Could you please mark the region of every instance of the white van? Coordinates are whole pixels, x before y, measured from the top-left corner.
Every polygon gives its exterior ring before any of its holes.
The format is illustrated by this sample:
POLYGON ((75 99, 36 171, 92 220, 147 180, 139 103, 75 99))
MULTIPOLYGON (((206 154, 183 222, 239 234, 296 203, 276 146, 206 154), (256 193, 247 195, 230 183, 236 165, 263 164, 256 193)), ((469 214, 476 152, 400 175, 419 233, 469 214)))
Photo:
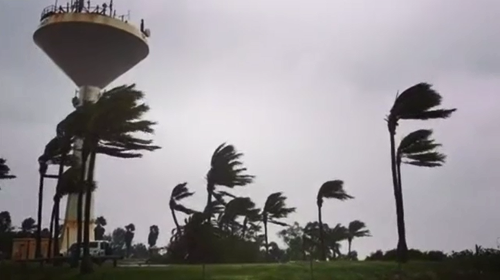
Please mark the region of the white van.
MULTIPOLYGON (((111 247, 109 242, 104 240, 97 240, 95 241, 90 241, 89 244, 89 249, 90 255, 95 257, 98 256, 102 256, 111 255, 112 253, 111 247)), ((77 247, 77 243, 75 243, 71 245, 66 254, 67 256, 71 256, 71 252, 75 251, 77 247)), ((80 256, 83 256, 83 247, 81 247, 80 250, 80 256)))

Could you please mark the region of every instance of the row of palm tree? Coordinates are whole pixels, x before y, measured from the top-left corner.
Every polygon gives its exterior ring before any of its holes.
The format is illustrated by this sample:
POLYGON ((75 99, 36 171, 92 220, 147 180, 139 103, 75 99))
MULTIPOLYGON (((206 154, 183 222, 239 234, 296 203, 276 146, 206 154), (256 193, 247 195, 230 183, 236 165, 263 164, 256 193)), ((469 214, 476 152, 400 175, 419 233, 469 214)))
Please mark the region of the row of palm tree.
MULTIPOLYGON (((142 119, 149 107, 141 102, 144 95, 132 85, 118 87, 104 92, 98 102, 76 102, 75 110, 58 124, 55 137, 47 145, 43 154, 39 159, 40 167, 39 210, 37 225, 41 225, 43 182, 45 178, 57 179, 51 222, 55 244, 58 244, 59 203, 62 196, 70 194, 78 194, 78 244, 83 244, 82 272, 92 271, 88 246, 89 238, 91 193, 97 187, 93 177, 97 153, 120 158, 140 158, 143 151, 153 151, 159 149, 151 140, 138 137, 136 132, 153 133, 154 122, 142 119), (47 174, 48 165, 58 165, 58 175, 47 174)), ((267 234, 268 224, 287 225, 280 220, 296 210, 292 207, 286 207, 286 197, 280 192, 271 194, 261 210, 248 198, 238 197, 230 193, 231 188, 249 186, 256 177, 249 174, 241 161, 243 154, 236 151, 234 146, 223 143, 214 152, 206 178, 207 203, 202 211, 196 211, 183 206, 179 201, 192 195, 184 182, 174 188, 170 202, 170 207, 178 233, 183 231, 175 215, 176 211, 185 212, 192 219, 207 224, 217 223, 229 227, 234 232, 240 229, 244 234, 257 229, 258 224, 263 223, 266 247, 268 251, 267 234), (236 222, 236 217, 243 217, 243 224, 236 222)), ((400 262, 404 262, 407 249, 405 233, 401 172, 401 163, 419 166, 434 167, 444 164, 445 156, 435 150, 440 146, 431 139, 432 130, 422 129, 411 133, 405 136, 396 150, 395 143, 396 128, 401 120, 423 120, 447 118, 457 109, 435 109, 441 104, 442 98, 429 84, 420 83, 398 94, 387 118, 391 148, 391 165, 398 226, 398 254, 400 262)), ((323 234, 322 207, 325 198, 334 198, 342 201, 353 198, 343 190, 343 181, 334 179, 322 185, 317 195, 318 217, 322 259, 326 258, 323 234)), ((6 167, 5 160, 0 160, 0 180, 13 178, 6 167)), ((40 237, 40 228, 36 231, 40 237)))

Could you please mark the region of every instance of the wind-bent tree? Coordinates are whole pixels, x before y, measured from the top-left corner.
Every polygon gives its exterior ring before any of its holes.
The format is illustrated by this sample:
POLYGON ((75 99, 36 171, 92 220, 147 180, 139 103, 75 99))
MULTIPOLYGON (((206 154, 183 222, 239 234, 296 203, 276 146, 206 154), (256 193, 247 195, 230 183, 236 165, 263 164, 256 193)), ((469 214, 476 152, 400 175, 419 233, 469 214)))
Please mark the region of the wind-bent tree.
POLYGON ((266 256, 269 256, 268 230, 267 224, 270 223, 275 224, 281 226, 287 226, 287 224, 278 220, 288 217, 287 216, 292 213, 297 209, 294 207, 286 207, 286 198, 282 192, 276 192, 268 196, 261 214, 264 227, 265 242, 266 256))
POLYGON ((105 233, 105 228, 104 228, 107 224, 107 223, 106 219, 102 216, 98 217, 95 219, 96 226, 94 229, 94 236, 95 240, 103 240, 105 233))
POLYGON ((127 258, 130 257, 131 247, 132 249, 132 243, 135 233, 135 225, 131 223, 130 225, 125 226, 126 233, 125 231, 125 240, 126 252, 126 256, 127 258))
POLYGON ((408 250, 406 240, 404 215, 403 198, 399 186, 399 179, 397 175, 397 163, 395 139, 396 129, 400 120, 419 120, 442 119, 449 118, 456 109, 442 109, 437 107, 441 105, 442 99, 441 95, 433 89, 431 85, 427 83, 419 83, 407 89, 400 94, 398 94, 387 118, 388 131, 390 135, 391 161, 391 167, 394 193, 396 205, 396 209, 398 230, 398 241, 397 250, 399 262, 406 262, 408 250))
POLYGON ((9 166, 8 167, 6 159, 2 158, 0 158, 0 180, 15 179, 16 177, 16 176, 11 174, 9 166))
MULTIPOLYGON (((120 158, 137 158, 142 156, 141 151, 153 151, 161 148, 152 144, 152 140, 139 138, 137 132, 152 134, 154 131, 153 126, 157 123, 142 119, 145 113, 149 112, 149 106, 141 102, 144 96, 143 92, 136 90, 134 85, 117 87, 103 93, 98 101, 94 103, 90 102, 85 103, 78 107, 59 124, 58 131, 62 131, 77 138, 83 139, 82 152, 82 160, 80 178, 85 194, 85 200, 83 240, 83 258, 81 272, 87 273, 92 271, 92 264, 89 249, 89 241, 91 193, 94 183, 94 172, 96 157, 98 153, 120 158)), ((81 212, 83 193, 79 193, 78 211, 81 212)))
POLYGON ((348 237, 348 231, 345 227, 340 224, 337 224, 336 226, 328 230, 326 233, 330 249, 331 249, 333 256, 332 254, 333 259, 337 258, 337 257, 341 256, 341 254, 340 250, 341 246, 340 242, 346 240, 348 237))
MULTIPOLYGON (((255 176, 246 174, 247 169, 243 165, 241 161, 243 154, 236 151, 235 147, 232 145, 227 145, 223 142, 213 153, 211 160, 211 167, 206 176, 207 184, 207 200, 206 209, 210 209, 213 197, 225 204, 221 201, 224 196, 232 196, 228 193, 223 191, 216 192, 216 186, 223 186, 229 188, 233 188, 236 186, 245 186, 252 183, 255 176)), ((213 213, 209 210, 207 214, 209 220, 213 213)))
POLYGON ((179 231, 181 230, 178 222, 177 217, 175 212, 178 211, 190 215, 194 213, 195 211, 180 204, 180 201, 188 197, 192 196, 195 192, 190 192, 187 186, 187 182, 176 185, 173 189, 170 198, 169 205, 174 222, 177 229, 179 231))
POLYGON ((218 221, 219 229, 224 230, 228 230, 231 236, 234 236, 237 230, 241 230, 244 237, 245 228, 243 228, 247 226, 245 223, 249 223, 247 217, 253 215, 256 211, 260 211, 259 209, 255 209, 255 203, 248 197, 236 197, 229 201, 226 206, 223 213, 219 217, 218 221), (245 217, 244 225, 241 225, 236 219, 240 217, 245 217))
POLYGON ((35 228, 37 227, 36 222, 33 218, 29 217, 29 218, 24 219, 21 224, 21 228, 22 232, 27 233, 32 233, 35 228))
POLYGON ((150 226, 150 231, 148 237, 148 244, 150 248, 151 248, 155 246, 158 239, 159 233, 159 228, 157 225, 154 225, 150 226))
POLYGON ((323 225, 322 216, 322 209, 324 198, 331 199, 336 199, 342 201, 353 198, 352 196, 348 195, 345 191, 343 187, 344 184, 342 180, 332 180, 324 183, 320 188, 317 195, 318 218, 319 226, 320 239, 321 249, 321 256, 322 260, 326 260, 326 249, 325 245, 323 225))
POLYGON ((1 213, 0 211, 0 233, 4 233, 9 232, 12 230, 12 221, 11 217, 10 212, 6 211, 2 211, 1 213))
POLYGON ((347 229, 348 250, 348 257, 351 258, 351 248, 352 242, 354 238, 369 237, 371 236, 370 231, 366 228, 366 224, 364 222, 357 220, 353 220, 355 221, 350 222, 347 229))

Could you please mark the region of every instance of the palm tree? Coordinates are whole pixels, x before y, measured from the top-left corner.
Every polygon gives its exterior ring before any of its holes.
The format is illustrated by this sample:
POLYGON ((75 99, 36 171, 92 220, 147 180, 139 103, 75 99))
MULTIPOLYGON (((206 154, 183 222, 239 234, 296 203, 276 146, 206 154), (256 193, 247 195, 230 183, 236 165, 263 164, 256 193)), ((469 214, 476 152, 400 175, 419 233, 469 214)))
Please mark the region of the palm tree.
POLYGON ((94 236, 95 240, 103 240, 103 238, 105 234, 105 228, 104 228, 107 224, 107 223, 106 219, 102 216, 98 217, 97 217, 95 221, 96 222, 96 226, 94 229, 94 236))
POLYGON ((329 198, 336 199, 342 201, 353 198, 352 196, 348 195, 345 191, 343 187, 344 184, 342 180, 332 180, 324 183, 320 188, 317 195, 318 218, 319 226, 321 249, 321 254, 322 260, 326 260, 326 250, 325 246, 323 226, 322 217, 322 207, 324 198, 329 198))
POLYGON ((334 259, 338 257, 342 255, 341 254, 340 250, 341 246, 340 242, 348 238, 348 231, 345 227, 338 223, 335 227, 331 228, 329 228, 327 232, 326 232, 329 245, 329 247, 331 250, 333 254, 333 259, 334 259))
POLYGON ((180 230, 180 226, 177 219, 175 212, 176 211, 178 211, 186 214, 189 215, 193 214, 195 211, 186 207, 180 203, 181 200, 191 196, 195 193, 194 192, 190 192, 187 186, 187 182, 186 182, 176 185, 172 190, 169 205, 174 222, 176 227, 179 232, 180 230))
POLYGON ((10 169, 6 162, 7 162, 6 159, 2 158, 0 158, 0 180, 13 179, 17 178, 16 177, 15 175, 10 174, 10 169))
POLYGON ((350 259, 351 255, 351 248, 352 242, 354 238, 368 237, 372 235, 370 235, 370 230, 366 229, 366 225, 364 222, 357 220, 353 220, 355 221, 350 222, 347 229, 348 250, 348 256, 350 259))
POLYGON ((275 224, 281 226, 287 226, 287 224, 280 221, 279 220, 287 217, 291 213, 295 212, 296 208, 294 207, 286 207, 286 198, 281 192, 273 193, 267 197, 264 207, 262 211, 262 219, 264 226, 266 256, 269 256, 268 231, 267 225, 270 223, 275 224))
POLYGON ((148 244, 150 248, 154 247, 156 244, 159 234, 159 228, 157 225, 153 225, 151 226, 150 227, 150 231, 148 237, 148 244))
MULTIPOLYGON (((148 140, 137 137, 135 133, 140 132, 150 134, 154 132, 153 126, 154 122, 141 119, 149 111, 149 107, 140 101, 144 98, 143 92, 136 90, 134 85, 117 87, 103 93, 96 103, 87 102, 78 107, 59 124, 58 129, 69 135, 83 139, 82 152, 82 158, 80 179, 85 191, 85 200, 83 240, 84 256, 81 273, 92 272, 92 263, 90 259, 89 242, 91 191, 93 182, 96 154, 100 153, 119 158, 137 158, 142 156, 141 151, 153 151, 161 148, 152 144, 152 140, 148 140)), ((79 194, 78 212, 81 212, 83 192, 79 194)))
MULTIPOLYGON (((243 163, 240 161, 243 155, 242 153, 237 152, 234 146, 224 143, 217 147, 217 148, 214 152, 211 159, 211 167, 206 176, 207 184, 207 208, 212 202, 212 197, 216 197, 216 199, 220 200, 225 196, 230 196, 230 194, 226 192, 216 192, 216 185, 223 186, 229 188, 233 188, 236 186, 245 186, 252 183, 255 177, 255 176, 246 174, 247 169, 243 167, 243 163)), ((210 219, 213 213, 208 211, 208 219, 210 219)))
POLYGON ((260 209, 255 209, 255 203, 248 197, 237 197, 229 201, 226 206, 223 213, 219 217, 219 228, 223 230, 225 225, 229 230, 230 235, 233 236, 237 228, 241 228, 244 237, 244 235, 248 221, 248 217, 260 212, 260 209), (237 221, 237 217, 245 217, 243 226, 237 222, 237 221))
POLYGON ((442 101, 441 95, 433 89, 431 85, 427 83, 419 83, 407 89, 400 94, 398 94, 387 118, 387 123, 390 136, 391 158, 391 165, 394 193, 396 204, 396 208, 398 231, 398 242, 397 249, 399 262, 406 262, 408 250, 406 240, 404 216, 403 198, 399 186, 399 179, 397 175, 397 164, 395 140, 396 129, 400 120, 419 120, 442 119, 449 118, 456 109, 437 109, 436 107, 440 106, 442 101))

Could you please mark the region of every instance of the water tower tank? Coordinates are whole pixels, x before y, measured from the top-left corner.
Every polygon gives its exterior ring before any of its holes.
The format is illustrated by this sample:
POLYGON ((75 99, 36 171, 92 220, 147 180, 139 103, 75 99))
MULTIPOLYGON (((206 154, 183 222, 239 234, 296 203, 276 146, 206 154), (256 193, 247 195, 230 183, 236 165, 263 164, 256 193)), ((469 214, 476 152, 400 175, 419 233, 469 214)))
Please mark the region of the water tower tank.
POLYGON ((35 42, 45 53, 78 87, 85 86, 93 86, 101 89, 132 68, 147 56, 149 52, 145 30, 141 30, 128 23, 126 16, 116 16, 109 4, 105 6, 88 6, 78 7, 77 3, 85 1, 75 1, 65 6, 50 6, 44 9, 41 16, 41 22, 33 36, 35 42))

